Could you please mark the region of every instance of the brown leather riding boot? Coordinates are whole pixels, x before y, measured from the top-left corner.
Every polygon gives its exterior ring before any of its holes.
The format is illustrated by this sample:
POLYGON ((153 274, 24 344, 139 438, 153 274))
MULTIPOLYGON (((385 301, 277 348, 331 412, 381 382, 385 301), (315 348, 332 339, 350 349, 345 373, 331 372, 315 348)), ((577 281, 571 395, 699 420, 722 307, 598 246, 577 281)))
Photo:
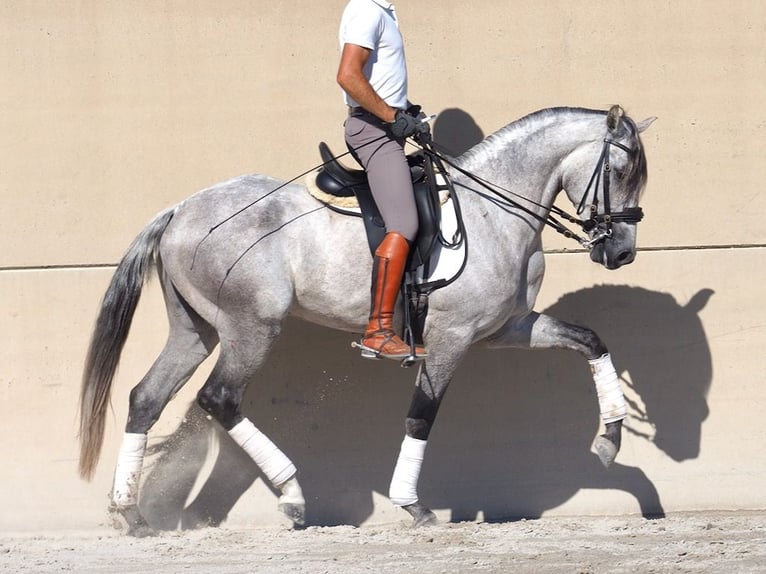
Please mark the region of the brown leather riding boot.
MULTIPOLYGON (((396 232, 388 232, 376 250, 373 265, 371 298, 372 302, 368 325, 361 344, 374 352, 361 352, 364 358, 375 358, 382 357, 396 359, 402 359, 410 356, 411 348, 393 331, 393 314, 410 247, 405 237, 396 232)), ((425 356, 425 350, 421 347, 415 347, 416 356, 425 356)))

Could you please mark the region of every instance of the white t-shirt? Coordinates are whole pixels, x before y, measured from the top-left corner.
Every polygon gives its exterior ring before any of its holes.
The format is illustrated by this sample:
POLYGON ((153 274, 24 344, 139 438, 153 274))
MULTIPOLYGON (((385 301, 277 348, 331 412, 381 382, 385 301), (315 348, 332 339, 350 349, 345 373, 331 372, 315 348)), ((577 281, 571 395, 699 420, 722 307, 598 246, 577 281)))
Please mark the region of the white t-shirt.
MULTIPOLYGON (((339 32, 339 38, 341 50, 346 43, 364 47, 372 51, 364 69, 364 74, 377 94, 391 107, 403 109, 407 107, 407 73, 404 50, 404 45, 393 4, 383 0, 350 0, 342 15, 339 32)), ((344 90, 344 98, 347 105, 359 106, 344 90)))

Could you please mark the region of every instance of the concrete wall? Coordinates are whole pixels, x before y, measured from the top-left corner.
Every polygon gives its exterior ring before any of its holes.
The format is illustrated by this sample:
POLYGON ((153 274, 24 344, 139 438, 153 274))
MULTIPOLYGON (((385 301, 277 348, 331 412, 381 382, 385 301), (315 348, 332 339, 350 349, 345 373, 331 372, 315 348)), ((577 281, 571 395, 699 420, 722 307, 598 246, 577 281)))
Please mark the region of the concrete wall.
MULTIPOLYGON (((447 519, 582 513, 609 514, 766 506, 763 414, 766 262, 764 116, 758 99, 766 86, 766 4, 754 1, 540 2, 526 7, 516 3, 401 0, 398 7, 408 47, 412 98, 430 111, 462 121, 460 132, 436 134, 456 148, 538 108, 561 105, 601 108, 620 102, 635 119, 660 117, 645 137, 650 173, 636 263, 610 273, 590 263, 577 246, 545 232, 549 270, 537 308, 595 327, 611 347, 620 374, 630 383, 631 416, 618 466, 606 473, 588 450, 598 430, 597 406, 584 361, 570 354, 472 351, 452 385, 431 442, 420 486, 421 497, 447 519)), ((124 249, 153 214, 214 182, 252 171, 288 178, 317 164, 316 143, 323 139, 339 150, 344 109, 334 79, 337 60, 336 28, 345 0, 278 2, 56 1, 0 2, 0 403, 4 407, 0 456, 0 529, 87 528, 102 523, 130 389, 149 367, 164 342, 166 322, 156 283, 145 292, 118 374, 102 460, 92 484, 77 479, 76 411, 81 366, 99 300, 124 249)), ((290 322, 270 364, 246 396, 248 414, 282 446, 301 468, 310 522, 328 524, 403 519, 384 499, 415 375, 392 364, 363 362, 348 348, 349 336, 290 322)), ((142 503, 153 524, 166 528, 227 520, 233 525, 278 522, 275 499, 250 462, 190 403, 210 366, 206 365, 174 400, 150 437, 155 451, 146 469, 142 503)))

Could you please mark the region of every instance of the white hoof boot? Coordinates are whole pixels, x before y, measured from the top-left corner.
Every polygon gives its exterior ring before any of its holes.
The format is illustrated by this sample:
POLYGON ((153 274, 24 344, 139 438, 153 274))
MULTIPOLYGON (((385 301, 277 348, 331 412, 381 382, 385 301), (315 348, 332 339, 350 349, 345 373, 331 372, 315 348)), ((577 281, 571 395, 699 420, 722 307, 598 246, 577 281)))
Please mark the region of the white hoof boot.
POLYGON ((295 476, 280 486, 282 493, 278 500, 278 509, 283 513, 297 526, 303 526, 305 523, 305 500, 302 493, 302 490, 295 476))
POLYGON ((605 468, 609 469, 616 457, 618 452, 617 446, 607 438, 604 436, 600 436, 595 439, 594 448, 601 462, 605 468))

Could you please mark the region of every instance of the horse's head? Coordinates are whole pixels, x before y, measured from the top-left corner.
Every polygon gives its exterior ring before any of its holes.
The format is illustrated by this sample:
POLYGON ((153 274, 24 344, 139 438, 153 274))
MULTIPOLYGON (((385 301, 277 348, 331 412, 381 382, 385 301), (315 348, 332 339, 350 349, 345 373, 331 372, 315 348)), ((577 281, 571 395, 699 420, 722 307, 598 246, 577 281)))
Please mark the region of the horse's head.
POLYGON ((607 112, 604 136, 580 146, 572 153, 570 167, 564 174, 563 186, 571 201, 578 206, 578 215, 584 215, 583 226, 589 237, 588 245, 592 261, 602 264, 609 269, 616 269, 633 261, 636 253, 636 225, 644 215, 638 204, 640 195, 646 183, 647 177, 646 159, 639 135, 657 118, 649 118, 638 124, 625 115, 621 107, 616 105, 607 112), (599 154, 593 168, 594 153, 598 148, 599 154))

